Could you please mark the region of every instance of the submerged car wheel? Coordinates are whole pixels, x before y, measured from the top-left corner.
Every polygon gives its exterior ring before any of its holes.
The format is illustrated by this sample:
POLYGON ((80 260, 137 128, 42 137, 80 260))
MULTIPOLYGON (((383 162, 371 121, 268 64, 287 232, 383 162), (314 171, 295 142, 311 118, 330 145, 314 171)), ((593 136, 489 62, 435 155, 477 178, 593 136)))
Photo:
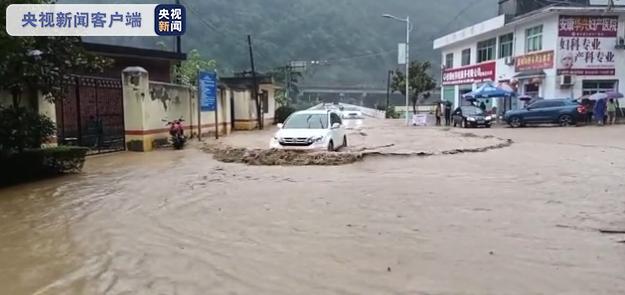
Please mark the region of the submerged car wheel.
POLYGON ((559 125, 563 127, 567 127, 573 124, 573 120, 571 116, 569 115, 563 115, 559 117, 558 121, 559 125))
POLYGON ((522 126, 523 124, 521 118, 516 116, 509 119, 509 125, 514 128, 517 128, 522 126))
POLYGON ((334 145, 332 141, 331 140, 328 144, 327 150, 330 152, 333 152, 334 150, 334 145))

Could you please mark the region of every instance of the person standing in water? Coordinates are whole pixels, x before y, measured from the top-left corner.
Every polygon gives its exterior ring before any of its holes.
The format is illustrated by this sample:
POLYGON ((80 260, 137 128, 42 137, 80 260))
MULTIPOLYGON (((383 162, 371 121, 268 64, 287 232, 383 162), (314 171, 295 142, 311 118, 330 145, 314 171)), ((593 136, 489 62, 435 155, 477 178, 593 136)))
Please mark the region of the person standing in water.
POLYGON ((447 102, 446 102, 444 108, 445 124, 446 126, 450 126, 451 122, 451 103, 447 102))
POLYGON ((594 116, 595 120, 599 126, 603 125, 605 117, 606 105, 606 103, 604 99, 599 99, 595 104, 593 111, 594 116))
POLYGON ((441 126, 441 117, 442 113, 441 109, 441 105, 439 102, 436 106, 435 112, 436 122, 436 126, 441 126))
POLYGON ((610 98, 607 104, 607 113, 608 117, 607 124, 611 125, 615 124, 616 118, 616 103, 613 98, 610 98))

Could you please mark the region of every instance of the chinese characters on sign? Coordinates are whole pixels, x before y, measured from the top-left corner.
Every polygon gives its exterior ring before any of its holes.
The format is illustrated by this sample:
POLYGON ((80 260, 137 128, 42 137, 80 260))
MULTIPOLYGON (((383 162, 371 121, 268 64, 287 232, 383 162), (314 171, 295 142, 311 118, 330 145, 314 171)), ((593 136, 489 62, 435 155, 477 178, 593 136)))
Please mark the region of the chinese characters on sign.
POLYGON ((539 70, 553 68, 554 64, 554 51, 546 51, 515 57, 515 70, 518 72, 524 71, 539 70))
POLYGON ((496 62, 489 62, 460 68, 445 69, 443 73, 443 86, 452 85, 465 84, 478 83, 486 81, 495 81, 496 62))
POLYGON ((559 21, 559 26, 558 53, 559 59, 557 69, 559 75, 565 74, 584 75, 615 75, 615 61, 614 46, 618 28, 618 16, 560 16, 559 21))
POLYGON ((155 9, 155 31, 157 35, 164 36, 178 36, 184 34, 186 27, 186 12, 184 6, 180 5, 172 4, 163 4, 161 5, 157 5, 155 9))
POLYGON ((86 12, 71 12, 65 11, 53 13, 54 12, 41 12, 37 15, 29 11, 23 14, 21 27, 44 28, 79 28, 81 27, 86 28, 90 27, 97 28, 102 28, 106 27, 110 28, 119 23, 119 26, 126 26, 134 28, 141 27, 141 12, 127 12, 124 23, 124 16, 118 12, 108 15, 104 12, 96 12, 92 13, 86 12))
POLYGON ((217 78, 215 72, 200 72, 198 76, 199 82, 200 101, 200 105, 201 111, 215 111, 216 107, 216 92, 217 78))
POLYGON ((160 35, 173 36, 179 36, 184 34, 186 29, 186 14, 185 7, 181 5, 134 4, 13 4, 6 7, 6 32, 12 36, 156 36, 160 35))

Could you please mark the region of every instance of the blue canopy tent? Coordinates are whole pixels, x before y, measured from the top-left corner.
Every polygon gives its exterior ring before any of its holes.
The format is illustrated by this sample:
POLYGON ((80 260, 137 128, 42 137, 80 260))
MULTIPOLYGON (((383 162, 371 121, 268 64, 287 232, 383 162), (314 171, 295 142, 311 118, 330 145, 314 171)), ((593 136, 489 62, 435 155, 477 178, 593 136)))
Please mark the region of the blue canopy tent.
POLYGON ((465 94, 463 96, 464 99, 473 98, 477 99, 482 98, 486 98, 507 97, 514 96, 515 92, 505 88, 496 86, 492 83, 488 82, 483 84, 473 91, 465 94))
POLYGON ((486 82, 473 91, 465 94, 461 97, 469 101, 474 101, 478 99, 495 98, 504 98, 504 111, 508 110, 511 106, 511 98, 517 94, 509 87, 503 86, 498 86, 490 82, 486 82), (510 102, 506 103, 508 99, 510 102))

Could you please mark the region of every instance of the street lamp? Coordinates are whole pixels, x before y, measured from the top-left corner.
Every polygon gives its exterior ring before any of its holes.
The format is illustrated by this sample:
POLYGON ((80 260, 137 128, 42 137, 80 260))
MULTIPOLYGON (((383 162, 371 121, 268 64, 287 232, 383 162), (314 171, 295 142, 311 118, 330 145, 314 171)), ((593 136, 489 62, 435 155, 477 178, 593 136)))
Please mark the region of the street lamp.
POLYGON ((406 23, 406 35, 405 58, 406 58, 405 63, 406 70, 405 77, 405 107, 406 125, 409 125, 408 108, 409 110, 409 65, 410 60, 409 57, 410 31, 410 20, 408 16, 404 19, 388 14, 382 14, 383 17, 406 23))

